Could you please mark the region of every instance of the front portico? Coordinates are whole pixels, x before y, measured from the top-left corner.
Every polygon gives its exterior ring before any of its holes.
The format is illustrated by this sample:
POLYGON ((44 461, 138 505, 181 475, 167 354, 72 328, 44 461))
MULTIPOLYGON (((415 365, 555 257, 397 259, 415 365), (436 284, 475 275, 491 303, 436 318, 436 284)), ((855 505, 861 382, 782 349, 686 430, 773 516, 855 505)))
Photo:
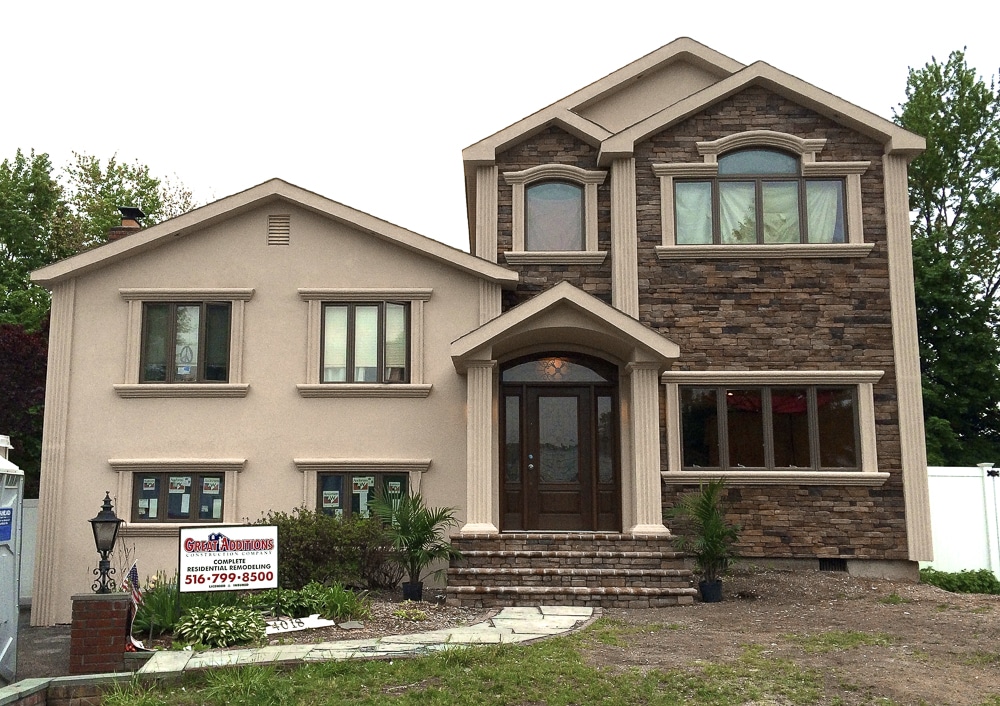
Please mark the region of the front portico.
MULTIPOLYGON (((615 487, 620 497, 619 526, 612 530, 635 535, 669 535, 662 521, 660 484, 659 375, 680 352, 677 345, 628 316, 564 281, 453 342, 450 352, 457 371, 467 377, 467 488, 466 521, 460 534, 490 534, 511 530, 553 531, 613 529, 599 524, 608 521, 608 500, 601 498, 600 488, 615 487), (577 384, 550 377, 523 382, 526 400, 519 401, 518 426, 525 438, 516 435, 519 452, 506 451, 514 425, 501 408, 501 368, 512 361, 562 361, 569 356, 612 369, 618 374, 577 384), (548 432, 554 437, 573 435, 572 445, 581 449, 570 465, 580 473, 579 488, 585 497, 576 521, 566 492, 559 493, 559 481, 572 479, 576 470, 563 473, 569 477, 540 478, 534 464, 540 465, 546 427, 539 418, 558 419, 565 429, 548 432), (612 399, 617 472, 612 483, 597 461, 600 451, 593 418, 610 403, 612 399), (528 512, 512 527, 516 513, 501 514, 501 505, 522 502, 531 511, 533 503, 563 504, 551 511, 528 512), (506 449, 505 466, 501 475, 501 444, 506 449), (504 493, 505 482, 521 494, 504 493), (513 482, 523 473, 523 485, 513 482)), ((507 399, 518 396, 507 387, 507 399)))

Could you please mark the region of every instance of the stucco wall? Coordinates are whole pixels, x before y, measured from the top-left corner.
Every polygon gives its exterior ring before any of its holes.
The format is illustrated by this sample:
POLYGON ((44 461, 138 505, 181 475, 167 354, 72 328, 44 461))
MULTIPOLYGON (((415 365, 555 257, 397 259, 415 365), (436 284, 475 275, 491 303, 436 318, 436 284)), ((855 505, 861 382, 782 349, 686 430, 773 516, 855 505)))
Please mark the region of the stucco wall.
MULTIPOLYGON (((78 279, 76 290, 63 498, 54 545, 41 549, 57 555, 53 565, 58 573, 55 623, 70 620, 70 594, 88 591, 96 556, 87 520, 95 514, 105 490, 115 491, 120 482, 108 459, 247 459, 236 488, 235 517, 253 520, 268 510, 289 510, 302 504, 307 491, 293 458, 432 459, 419 488, 431 505, 463 505, 465 497, 465 380, 456 373, 447 351, 451 341, 478 325, 479 282, 472 276, 308 211, 276 201, 78 279), (243 379, 251 387, 243 399, 122 399, 112 385, 125 382, 127 303, 119 295, 120 287, 226 287, 255 289, 245 308, 243 379), (307 303, 296 293, 298 288, 432 288, 431 298, 424 304, 424 382, 434 385, 427 398, 309 399, 301 397, 295 385, 307 382, 307 303), (291 245, 266 246, 266 218, 270 213, 291 214, 291 245)), ((153 536, 147 526, 123 531, 123 543, 133 549, 142 575, 175 570, 177 562, 176 536, 153 536)), ((130 497, 116 500, 119 515, 129 518, 130 497)))

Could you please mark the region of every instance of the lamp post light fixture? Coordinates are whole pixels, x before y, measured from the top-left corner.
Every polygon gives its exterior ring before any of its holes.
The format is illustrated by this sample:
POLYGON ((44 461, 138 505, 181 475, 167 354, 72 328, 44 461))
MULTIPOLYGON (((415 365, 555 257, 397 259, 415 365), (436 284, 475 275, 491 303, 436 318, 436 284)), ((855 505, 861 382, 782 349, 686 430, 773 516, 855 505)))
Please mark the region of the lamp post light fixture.
POLYGON ((97 516, 89 520, 92 526, 96 548, 101 557, 98 568, 93 571, 98 578, 91 588, 98 594, 112 593, 115 585, 111 576, 115 571, 110 565, 110 555, 114 548, 120 526, 124 521, 114 513, 109 491, 106 491, 106 495, 101 509, 97 516))

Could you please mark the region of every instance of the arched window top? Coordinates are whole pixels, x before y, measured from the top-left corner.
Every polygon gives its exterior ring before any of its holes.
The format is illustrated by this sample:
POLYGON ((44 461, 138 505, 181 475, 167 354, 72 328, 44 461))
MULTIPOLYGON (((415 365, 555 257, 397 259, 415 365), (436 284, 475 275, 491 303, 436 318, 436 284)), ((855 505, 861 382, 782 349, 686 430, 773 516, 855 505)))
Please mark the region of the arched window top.
POLYGON ((551 180, 532 183, 525 189, 525 249, 531 251, 579 251, 584 249, 584 189, 582 185, 565 181, 551 180))
POLYGON ((770 149, 750 148, 727 153, 718 158, 718 175, 753 175, 774 174, 795 175, 799 174, 800 158, 780 151, 770 149))
POLYGON ((514 360, 502 369, 501 378, 503 383, 613 383, 617 378, 615 366, 610 363, 588 356, 576 354, 556 353, 514 360))

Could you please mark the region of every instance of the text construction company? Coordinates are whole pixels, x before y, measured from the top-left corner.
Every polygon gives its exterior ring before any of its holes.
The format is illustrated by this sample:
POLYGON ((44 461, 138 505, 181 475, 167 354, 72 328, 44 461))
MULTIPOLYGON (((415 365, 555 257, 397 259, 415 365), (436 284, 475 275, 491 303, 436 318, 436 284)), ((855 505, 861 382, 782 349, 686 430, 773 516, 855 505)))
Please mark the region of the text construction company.
POLYGON ((277 526, 227 526, 223 527, 193 527, 180 529, 179 564, 179 591, 186 592, 245 590, 275 588, 278 584, 277 557, 278 553, 277 526))

